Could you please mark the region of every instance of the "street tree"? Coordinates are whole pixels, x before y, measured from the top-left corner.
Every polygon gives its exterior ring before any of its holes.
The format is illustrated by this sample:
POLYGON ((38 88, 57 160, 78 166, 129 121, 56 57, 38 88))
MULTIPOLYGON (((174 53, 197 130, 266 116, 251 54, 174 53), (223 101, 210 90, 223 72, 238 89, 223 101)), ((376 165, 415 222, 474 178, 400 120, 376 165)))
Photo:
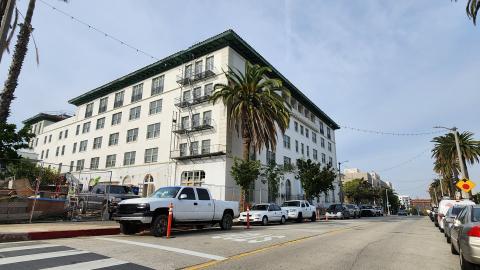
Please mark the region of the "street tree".
POLYGON ((271 68, 261 66, 257 64, 253 65, 247 61, 245 65, 245 73, 235 68, 229 67, 226 73, 228 84, 216 84, 214 88, 216 90, 210 98, 214 103, 220 100, 224 103, 228 110, 227 114, 230 122, 237 132, 242 138, 243 158, 245 161, 249 159, 251 148, 258 154, 264 147, 275 151, 277 141, 277 127, 283 135, 288 126, 290 119, 290 106, 287 101, 290 93, 283 85, 282 80, 268 77, 272 74, 271 68))
POLYGON ((279 191, 280 183, 284 178, 285 174, 293 171, 293 166, 289 165, 284 166, 275 164, 273 162, 263 167, 260 174, 262 183, 267 184, 268 190, 268 202, 275 202, 279 195, 279 191))
POLYGON ((305 192, 306 199, 311 200, 316 197, 318 198, 321 193, 325 193, 329 190, 333 189, 333 182, 336 177, 335 169, 328 165, 323 167, 319 163, 315 162, 310 159, 305 160, 301 159, 297 159, 296 164, 297 173, 296 178, 300 180, 302 187, 305 192))
POLYGON ((255 180, 259 177, 260 173, 261 165, 259 161, 248 160, 240 159, 235 157, 234 162, 231 169, 231 174, 234 179, 236 183, 241 189, 240 201, 240 205, 243 210, 245 209, 246 193, 251 187, 254 183, 255 180))
POLYGON ((365 203, 371 203, 374 198, 374 191, 370 183, 369 183, 362 178, 358 179, 354 179, 343 184, 343 188, 345 196, 352 202, 356 204, 365 203))
POLYGON ((17 131, 15 124, 8 124, 0 121, 0 162, 3 160, 4 164, 9 160, 19 159, 20 157, 17 152, 18 149, 28 148, 28 143, 35 135, 30 132, 30 126, 25 126, 21 129, 17 131))

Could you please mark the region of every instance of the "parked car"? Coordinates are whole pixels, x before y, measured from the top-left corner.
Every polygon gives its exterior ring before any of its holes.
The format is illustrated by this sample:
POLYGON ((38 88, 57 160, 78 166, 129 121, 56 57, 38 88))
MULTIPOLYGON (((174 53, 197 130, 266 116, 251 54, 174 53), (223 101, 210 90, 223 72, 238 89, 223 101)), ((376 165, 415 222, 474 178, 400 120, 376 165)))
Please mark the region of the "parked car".
POLYGON ((281 209, 287 211, 288 215, 287 214, 287 219, 297 220, 295 221, 300 222, 301 222, 306 218, 311 220, 312 221, 316 221, 316 207, 312 206, 308 201, 302 200, 293 200, 289 201, 285 201, 282 205, 281 209))
POLYGON ((334 218, 341 219, 350 218, 350 212, 346 206, 342 204, 333 204, 329 206, 326 211, 326 217, 330 218, 334 218))
POLYGON ((228 201, 214 200, 211 195, 208 189, 199 187, 177 186, 161 187, 153 193, 150 197, 124 200, 119 203, 114 217, 120 224, 120 229, 123 234, 133 234, 138 232, 144 227, 149 227, 152 234, 157 237, 166 235, 169 210, 169 205, 173 203, 173 226, 184 225, 189 225, 202 226, 219 224, 222 230, 230 230, 232 226, 234 218, 238 217, 238 212, 239 206, 238 202, 228 201))
POLYGON ((383 207, 379 206, 375 206, 372 208, 374 208, 376 216, 383 216, 384 214, 383 207))
POLYGON ((376 216, 376 210, 372 207, 374 206, 368 205, 363 205, 360 207, 361 211, 361 216, 364 217, 372 217, 376 216))
POLYGON ((454 220, 464 207, 465 206, 460 205, 456 205, 450 208, 449 208, 445 217, 443 220, 444 234, 447 240, 447 244, 451 242, 451 228, 453 225, 454 220))
POLYGON ((402 209, 400 209, 399 211, 398 209, 397 215, 400 216, 408 216, 408 214, 406 210, 402 209))
POLYGON ((459 254, 460 265, 462 270, 478 269, 480 265, 480 205, 468 205, 463 208, 454 221, 451 231, 451 252, 454 254, 459 254))
POLYGON ((437 207, 432 207, 430 211, 429 216, 432 222, 434 222, 435 218, 436 219, 435 215, 437 210, 437 207))
POLYGON ((455 200, 445 199, 440 201, 438 208, 437 221, 440 232, 444 232, 444 225, 443 220, 449 208, 453 207, 455 205, 472 205, 476 204, 472 201, 467 199, 463 200, 455 200))
POLYGON ((106 184, 101 183, 94 186, 87 192, 83 192, 78 195, 78 204, 79 210, 83 215, 88 211, 97 210, 102 211, 102 215, 104 219, 110 219, 113 213, 115 212, 119 202, 126 199, 139 198, 139 196, 134 194, 131 188, 127 186, 122 185, 118 185, 106 184))
POLYGON ((360 209, 357 205, 351 204, 346 204, 346 206, 350 213, 350 216, 354 218, 359 218, 361 217, 361 213, 360 209))
MULTIPOLYGON (((250 218, 250 223, 259 223, 265 226, 269 224, 269 222, 278 222, 283 225, 286 221, 286 219, 288 214, 286 210, 284 210, 274 203, 266 203, 262 204, 256 204, 252 206, 249 212, 250 218)), ((247 221, 247 212, 242 212, 238 219, 239 222, 246 223, 247 221)))

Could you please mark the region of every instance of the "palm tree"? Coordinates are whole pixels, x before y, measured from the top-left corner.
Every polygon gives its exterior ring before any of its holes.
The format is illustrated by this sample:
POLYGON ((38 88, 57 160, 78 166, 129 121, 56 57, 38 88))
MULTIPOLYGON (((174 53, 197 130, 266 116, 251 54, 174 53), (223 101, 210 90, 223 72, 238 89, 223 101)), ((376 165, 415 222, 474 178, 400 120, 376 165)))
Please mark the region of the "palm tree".
POLYGON ((20 73, 26 54, 28 45, 30 38, 31 33, 33 29, 31 23, 35 6, 36 0, 30 0, 24 22, 20 27, 17 41, 12 59, 12 61, 4 87, 0 95, 0 122, 6 123, 8 117, 10 113, 10 107, 12 102, 14 98, 14 92, 18 84, 18 80, 20 73))
POLYGON ((473 20, 474 25, 476 25, 476 19, 478 12, 480 8, 480 1, 478 0, 468 0, 467 7, 466 5, 466 10, 467 16, 473 20))
POLYGON ((277 142, 277 127, 283 134, 288 127, 290 118, 290 106, 287 101, 290 94, 288 90, 284 87, 281 80, 277 79, 267 78, 272 71, 269 67, 263 67, 246 62, 244 75, 240 70, 229 67, 226 73, 228 84, 216 84, 214 88, 216 90, 211 98, 214 103, 221 99, 226 106, 228 113, 227 115, 231 124, 242 138, 243 158, 245 161, 249 160, 251 147, 253 147, 253 151, 257 153, 261 151, 264 146, 268 149, 275 150, 277 142))

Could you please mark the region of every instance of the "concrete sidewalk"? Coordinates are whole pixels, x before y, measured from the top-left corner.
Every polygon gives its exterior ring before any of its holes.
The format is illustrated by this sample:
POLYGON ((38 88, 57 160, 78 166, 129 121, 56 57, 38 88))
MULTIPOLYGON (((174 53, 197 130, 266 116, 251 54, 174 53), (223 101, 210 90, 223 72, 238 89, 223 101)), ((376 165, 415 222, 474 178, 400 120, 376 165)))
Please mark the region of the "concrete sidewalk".
POLYGON ((0 225, 0 242, 24 241, 33 240, 40 240, 60 238, 66 238, 84 236, 89 236, 110 235, 119 234, 119 224, 113 221, 95 221, 91 222, 61 222, 43 223, 21 224, 8 224, 0 225))

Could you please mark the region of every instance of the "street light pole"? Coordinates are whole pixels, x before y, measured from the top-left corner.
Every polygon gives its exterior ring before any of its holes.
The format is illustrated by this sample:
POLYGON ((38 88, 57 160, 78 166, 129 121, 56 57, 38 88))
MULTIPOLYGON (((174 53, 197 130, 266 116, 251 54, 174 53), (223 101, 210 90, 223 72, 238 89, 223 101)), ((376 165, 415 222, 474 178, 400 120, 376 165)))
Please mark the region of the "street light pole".
POLYGON ((387 188, 385 189, 386 195, 387 210, 388 216, 390 216, 390 207, 388 197, 388 190, 387 188))
POLYGON ((344 163, 348 162, 348 160, 344 160, 346 161, 338 162, 339 181, 340 197, 340 203, 343 204, 344 202, 343 185, 341 177, 341 164, 344 163))

